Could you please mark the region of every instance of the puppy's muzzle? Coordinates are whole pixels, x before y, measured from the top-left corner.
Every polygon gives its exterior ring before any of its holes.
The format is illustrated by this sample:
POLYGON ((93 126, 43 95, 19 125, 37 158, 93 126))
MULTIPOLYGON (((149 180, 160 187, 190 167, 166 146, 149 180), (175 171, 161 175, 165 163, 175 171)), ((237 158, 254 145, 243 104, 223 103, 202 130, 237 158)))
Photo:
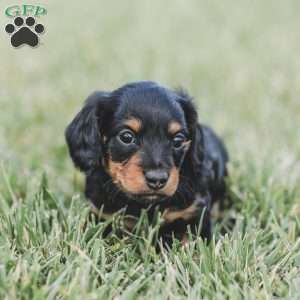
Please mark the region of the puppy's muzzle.
POLYGON ((169 178, 169 174, 167 171, 159 169, 155 169, 157 170, 150 170, 145 172, 145 177, 147 185, 149 188, 155 190, 159 190, 163 188, 166 184, 169 178))

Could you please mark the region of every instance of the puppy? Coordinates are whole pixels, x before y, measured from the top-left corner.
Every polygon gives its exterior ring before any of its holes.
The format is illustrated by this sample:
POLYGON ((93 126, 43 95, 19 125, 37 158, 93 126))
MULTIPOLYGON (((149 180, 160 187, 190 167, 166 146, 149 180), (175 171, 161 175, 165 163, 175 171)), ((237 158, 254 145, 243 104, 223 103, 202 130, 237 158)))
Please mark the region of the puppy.
POLYGON ((204 239, 211 240, 211 219, 210 215, 212 204, 219 199, 222 208, 224 202, 226 169, 228 154, 222 142, 210 128, 198 123, 197 113, 190 97, 183 91, 172 90, 150 81, 142 81, 127 84, 112 92, 96 92, 89 96, 83 108, 66 129, 66 139, 71 157, 74 163, 86 176, 86 195, 94 207, 100 211, 104 219, 123 209, 127 217, 127 227, 131 230, 143 209, 147 209, 149 219, 153 218, 155 211, 159 210, 163 219, 160 233, 163 240, 170 241, 173 237, 184 240, 188 227, 195 233, 199 233, 204 239))

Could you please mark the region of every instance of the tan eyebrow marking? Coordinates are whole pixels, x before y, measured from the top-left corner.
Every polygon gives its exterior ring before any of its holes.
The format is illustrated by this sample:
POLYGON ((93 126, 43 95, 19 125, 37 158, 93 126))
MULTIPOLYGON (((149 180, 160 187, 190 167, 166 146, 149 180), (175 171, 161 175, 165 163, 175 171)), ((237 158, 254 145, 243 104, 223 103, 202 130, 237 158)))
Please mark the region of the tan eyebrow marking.
POLYGON ((141 130, 142 124, 141 120, 136 118, 131 118, 125 121, 125 125, 126 125, 132 130, 135 132, 139 132, 141 130))
POLYGON ((171 121, 168 125, 168 131, 170 134, 174 134, 181 130, 182 128, 181 124, 179 122, 175 121, 171 121))

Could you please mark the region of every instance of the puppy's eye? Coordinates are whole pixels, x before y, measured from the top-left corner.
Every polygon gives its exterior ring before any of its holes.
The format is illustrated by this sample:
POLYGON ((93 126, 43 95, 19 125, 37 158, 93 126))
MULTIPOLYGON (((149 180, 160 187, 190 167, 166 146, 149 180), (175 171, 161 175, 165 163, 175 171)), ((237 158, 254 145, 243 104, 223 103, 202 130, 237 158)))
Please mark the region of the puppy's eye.
POLYGON ((123 143, 127 145, 137 142, 136 141, 135 135, 131 131, 127 130, 124 130, 120 132, 118 136, 119 140, 123 143))
POLYGON ((181 148, 183 144, 186 140, 186 138, 184 134, 180 133, 178 133, 178 135, 177 133, 173 139, 173 146, 176 150, 177 149, 181 148))

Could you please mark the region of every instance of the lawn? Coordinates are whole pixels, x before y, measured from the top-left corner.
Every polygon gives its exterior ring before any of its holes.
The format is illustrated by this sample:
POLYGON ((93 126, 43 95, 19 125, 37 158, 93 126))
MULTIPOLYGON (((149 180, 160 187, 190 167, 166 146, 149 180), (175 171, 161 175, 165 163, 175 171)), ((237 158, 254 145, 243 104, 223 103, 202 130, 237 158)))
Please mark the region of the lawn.
MULTIPOLYGON (((46 31, 41 37, 41 45, 35 49, 26 46, 19 49, 12 48, 3 26, 11 20, 4 15, 4 10, 12 1, 2 0, 0 7, 2 12, 0 38, 0 284, 0 299, 266 299, 300 299, 300 75, 300 2, 296 0, 278 1, 265 0, 225 1, 212 0, 134 1, 47 1, 48 14, 38 20, 45 25, 46 31), (223 220, 215 224, 213 241, 207 246, 200 238, 191 240, 185 249, 175 242, 170 251, 155 252, 151 244, 157 228, 151 225, 139 234, 121 238, 114 234, 105 239, 101 237, 106 224, 86 223, 89 207, 83 195, 83 177, 73 168, 64 140, 64 130, 88 94, 96 89, 111 90, 127 82, 142 79, 151 79, 172 87, 183 86, 195 97, 201 121, 212 125, 225 141, 231 157, 228 190, 234 206, 226 212, 223 220)), ((112 221, 118 226, 119 217, 112 221)))

